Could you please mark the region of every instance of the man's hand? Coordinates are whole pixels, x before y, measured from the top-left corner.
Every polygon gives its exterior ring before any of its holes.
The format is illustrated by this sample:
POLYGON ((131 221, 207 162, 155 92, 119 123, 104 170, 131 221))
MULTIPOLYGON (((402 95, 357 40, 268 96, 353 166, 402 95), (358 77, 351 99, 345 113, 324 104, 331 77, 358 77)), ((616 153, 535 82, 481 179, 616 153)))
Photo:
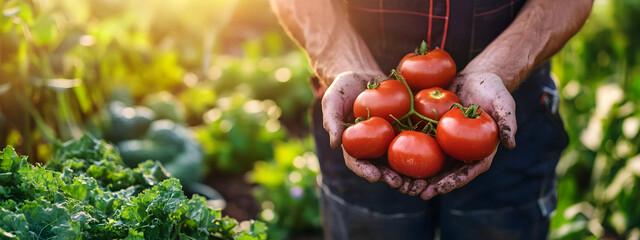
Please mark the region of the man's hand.
POLYGON ((402 193, 412 196, 416 196, 422 193, 427 187, 427 181, 423 179, 414 179, 404 176, 402 176, 390 168, 386 162, 386 159, 366 160, 357 159, 351 156, 345 151, 343 149, 343 154, 346 166, 359 176, 364 178, 370 182, 382 181, 388 184, 392 188, 396 189, 402 193))
MULTIPOLYGON (((383 181, 393 188, 397 188, 401 192, 413 196, 419 195, 426 200, 439 194, 443 194, 463 186, 480 174, 488 170, 490 166, 496 151, 494 151, 489 157, 467 164, 457 160, 450 159, 446 161, 442 171, 436 175, 427 179, 412 179, 401 175, 389 168, 385 161, 369 160, 364 160, 353 158, 348 153, 343 152, 346 166, 359 176, 364 178, 370 182, 383 181)), ((462 104, 466 106, 472 104, 478 105, 488 114, 497 120, 500 131, 500 139, 506 147, 515 146, 514 134, 517 127, 515 120, 515 102, 498 76, 490 73, 474 73, 465 75, 461 74, 451 83, 451 90, 459 95, 462 104)), ((324 117, 324 126, 330 136, 330 143, 333 148, 340 146, 342 134, 345 128, 343 122, 353 122, 352 111, 354 99, 366 88, 366 84, 382 74, 361 74, 353 72, 346 72, 339 75, 327 90, 322 100, 322 106, 324 117)))
MULTIPOLYGON (((323 125, 329 134, 330 138, 330 145, 333 149, 339 147, 341 144, 342 135, 346 127, 342 124, 348 122, 353 122, 353 117, 351 113, 353 108, 353 104, 357 96, 366 89, 367 83, 371 81, 375 81, 377 77, 385 75, 380 72, 378 76, 353 72, 345 72, 338 75, 330 86, 326 91, 322 99, 323 125)), ((371 182, 375 182, 379 180, 382 172, 374 165, 366 161, 356 159, 350 156, 343 150, 347 167, 355 173, 371 182)))
MULTIPOLYGON (((473 104, 481 107, 483 111, 491 116, 498 124, 500 140, 505 147, 510 148, 515 148, 515 133, 517 129, 515 114, 515 101, 504 85, 503 81, 498 75, 491 73, 474 73, 466 74, 463 72, 454 79, 450 86, 450 91, 456 93, 464 106, 473 104)), ((438 174, 428 179, 428 185, 424 191, 420 194, 423 199, 428 200, 439 194, 447 193, 466 184, 482 173, 488 170, 496 153, 497 148, 490 156, 480 160, 470 163, 466 163, 456 160, 451 160, 447 161, 449 165, 444 166, 442 171, 438 174)))
MULTIPOLYGON (((352 110, 354 101, 359 94, 366 89, 367 83, 374 81, 385 75, 381 72, 364 73, 346 72, 337 76, 331 85, 326 91, 322 100, 323 120, 324 127, 329 134, 331 147, 336 148, 341 145, 342 134, 345 128, 343 123, 348 122, 353 122, 352 110)), ((401 177, 399 174, 392 170, 382 162, 373 160, 362 160, 351 157, 348 153, 343 152, 346 166, 359 176, 371 182, 384 181, 394 188, 398 188, 410 183, 410 179, 401 177)), ((426 188, 426 181, 422 180, 421 189, 426 188)), ((419 191, 414 191, 411 195, 417 195, 419 191)))
POLYGON ((351 114, 354 102, 357 96, 366 89, 368 82, 374 81, 378 78, 384 76, 383 72, 375 73, 366 74, 353 72, 345 72, 338 75, 330 86, 326 90, 322 99, 323 125, 329 134, 330 138, 330 144, 332 148, 340 147, 342 135, 345 127, 342 123, 353 122, 353 114, 351 114))
MULTIPOLYGON (((517 128, 515 114, 515 102, 510 93, 523 81, 530 71, 548 59, 564 45, 568 39, 576 33, 584 23, 589 14, 593 0, 560 1, 548 0, 531 0, 526 3, 512 24, 467 65, 463 71, 454 80, 449 87, 460 99, 464 107, 473 104, 478 105, 497 122, 500 140, 505 147, 511 149, 516 146, 515 135, 517 128), (552 8, 558 11, 545 11, 552 8)), ((490 157, 468 164, 464 164, 459 161, 446 161, 454 166, 444 166, 442 172, 429 179, 428 187, 421 193, 421 197, 425 200, 463 186, 480 174, 488 170, 495 155, 495 151, 490 157)))
POLYGON ((426 187, 420 192, 421 199, 428 200, 440 194, 444 194, 461 187, 465 185, 482 173, 486 172, 490 167, 493 159, 497 151, 497 147, 492 154, 486 158, 469 163, 465 163, 461 161, 453 159, 447 159, 441 172, 428 179, 426 187))
POLYGON ((511 149, 515 147, 515 135, 517 128, 515 113, 515 101, 510 93, 505 86, 502 79, 497 75, 493 73, 480 72, 467 74, 463 71, 453 80, 448 89, 455 93, 459 98, 463 106, 468 106, 472 104, 481 107, 482 110, 490 115, 496 122, 498 126, 500 140, 505 147, 511 149))

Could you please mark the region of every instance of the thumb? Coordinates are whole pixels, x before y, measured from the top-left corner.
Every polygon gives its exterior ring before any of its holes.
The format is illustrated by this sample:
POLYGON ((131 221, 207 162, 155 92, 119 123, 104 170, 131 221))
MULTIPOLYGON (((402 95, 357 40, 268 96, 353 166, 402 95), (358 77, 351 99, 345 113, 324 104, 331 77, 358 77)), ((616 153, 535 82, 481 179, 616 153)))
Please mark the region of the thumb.
POLYGON ((345 128, 343 124, 348 115, 351 113, 355 99, 366 87, 367 79, 353 72, 346 72, 337 76, 333 83, 329 87, 326 91, 322 99, 323 125, 329 134, 331 147, 335 149, 340 146, 342 134, 345 128))
POLYGON ((341 101, 342 97, 336 95, 331 93, 326 92, 322 100, 323 122, 323 126, 328 133, 330 138, 330 146, 335 149, 341 145, 341 136, 346 127, 343 125, 344 119, 348 115, 344 113, 350 111, 344 109, 350 109, 345 103, 341 101))
POLYGON ((493 111, 491 115, 496 121, 498 128, 499 137, 501 142, 506 148, 511 149, 515 148, 516 144, 515 139, 515 134, 517 130, 517 126, 515 114, 515 108, 516 106, 515 101, 509 92, 505 89, 504 91, 500 91, 497 95, 492 102, 493 111))

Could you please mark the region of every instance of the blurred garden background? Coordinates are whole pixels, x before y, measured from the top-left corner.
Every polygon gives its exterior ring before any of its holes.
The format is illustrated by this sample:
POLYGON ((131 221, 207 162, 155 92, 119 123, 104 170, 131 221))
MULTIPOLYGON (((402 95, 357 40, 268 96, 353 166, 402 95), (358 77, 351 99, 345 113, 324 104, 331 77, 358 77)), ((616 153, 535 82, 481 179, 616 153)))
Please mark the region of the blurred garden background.
MULTIPOLYGON (((321 238, 317 185, 319 170, 309 130, 308 108, 314 98, 308 80, 312 73, 304 54, 282 31, 271 11, 267 0, 162 1, 140 0, 0 0, 0 149, 9 144, 34 162, 46 162, 51 156, 53 143, 79 138, 86 133, 109 141, 115 145, 127 164, 133 166, 147 159, 160 160, 169 172, 181 180, 186 192, 201 194, 218 201, 211 204, 223 208, 223 213, 239 220, 258 219, 268 223, 269 239, 321 238)), ((551 239, 640 239, 640 208, 636 207, 640 196, 640 62, 640 28, 640 0, 595 0, 592 14, 585 26, 552 61, 554 74, 560 86, 561 112, 571 140, 557 168, 560 179, 558 207, 552 222, 551 239)))

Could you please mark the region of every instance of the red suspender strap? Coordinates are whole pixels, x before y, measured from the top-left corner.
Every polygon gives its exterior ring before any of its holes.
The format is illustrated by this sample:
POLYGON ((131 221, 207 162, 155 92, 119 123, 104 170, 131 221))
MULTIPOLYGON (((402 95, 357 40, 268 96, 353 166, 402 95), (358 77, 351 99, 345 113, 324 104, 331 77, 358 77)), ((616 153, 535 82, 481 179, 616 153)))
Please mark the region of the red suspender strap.
POLYGON ((429 0, 429 10, 428 27, 427 46, 429 50, 430 50, 432 46, 431 43, 431 33, 432 25, 433 7, 433 0, 429 0))
POLYGON ((440 48, 443 49, 444 49, 446 41, 447 34, 448 28, 449 19, 450 15, 450 0, 446 0, 446 14, 444 27, 442 40, 440 48))

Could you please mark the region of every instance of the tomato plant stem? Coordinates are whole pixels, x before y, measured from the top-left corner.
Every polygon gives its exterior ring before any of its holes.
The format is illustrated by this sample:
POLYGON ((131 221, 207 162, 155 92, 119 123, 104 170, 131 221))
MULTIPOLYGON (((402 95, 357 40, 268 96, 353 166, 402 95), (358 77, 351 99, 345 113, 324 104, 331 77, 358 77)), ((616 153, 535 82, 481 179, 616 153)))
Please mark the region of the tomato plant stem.
POLYGON ((410 127, 404 124, 399 120, 397 118, 390 114, 390 117, 394 119, 396 123, 402 127, 404 129, 412 129, 412 127, 410 127))
POLYGON ((426 124, 424 128, 423 128, 421 132, 426 134, 430 135, 430 136, 435 138, 436 134, 436 129, 433 125, 432 123, 427 123, 429 124, 426 124))
POLYGON ((413 93, 408 85, 401 75, 399 75, 395 69, 392 69, 392 74, 395 78, 403 83, 407 89, 409 93, 410 97, 410 108, 409 112, 408 112, 398 120, 403 120, 408 118, 412 115, 414 115, 420 118, 421 119, 434 124, 438 124, 438 121, 432 119, 422 115, 415 111, 414 106, 414 98, 413 93))

